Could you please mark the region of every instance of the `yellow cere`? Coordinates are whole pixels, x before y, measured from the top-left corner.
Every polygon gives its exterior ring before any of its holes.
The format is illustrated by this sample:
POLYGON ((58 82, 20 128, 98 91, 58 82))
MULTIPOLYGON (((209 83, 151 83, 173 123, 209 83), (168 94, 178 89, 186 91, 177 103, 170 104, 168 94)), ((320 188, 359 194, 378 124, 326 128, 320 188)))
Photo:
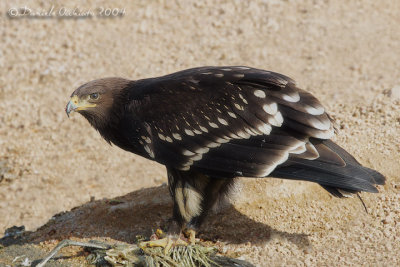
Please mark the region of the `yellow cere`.
POLYGON ((70 101, 77 107, 76 110, 76 111, 80 110, 84 110, 88 108, 95 107, 96 105, 97 104, 87 102, 87 99, 81 99, 77 97, 79 96, 74 95, 71 99, 70 101))

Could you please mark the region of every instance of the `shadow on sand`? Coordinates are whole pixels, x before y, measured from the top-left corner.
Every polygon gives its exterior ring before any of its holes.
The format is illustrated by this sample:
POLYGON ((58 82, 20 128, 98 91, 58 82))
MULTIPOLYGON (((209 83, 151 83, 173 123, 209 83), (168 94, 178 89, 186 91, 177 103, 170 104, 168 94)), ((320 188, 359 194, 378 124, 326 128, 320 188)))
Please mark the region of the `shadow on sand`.
MULTIPOLYGON (((4 246, 34 244, 44 241, 70 239, 105 239, 133 243, 138 235, 149 236, 156 229, 168 225, 172 212, 172 204, 167 186, 163 186, 142 189, 114 199, 95 200, 74 208, 70 211, 57 214, 44 225, 35 231, 27 232, 17 237, 11 235, 0 240, 0 244, 4 246)), ((209 215, 199 232, 199 237, 204 240, 214 242, 218 241, 233 244, 243 244, 249 242, 253 244, 262 244, 270 241, 275 238, 285 239, 292 243, 300 248, 304 248, 310 245, 307 235, 279 231, 269 226, 251 219, 237 210, 231 204, 220 211, 209 215)))

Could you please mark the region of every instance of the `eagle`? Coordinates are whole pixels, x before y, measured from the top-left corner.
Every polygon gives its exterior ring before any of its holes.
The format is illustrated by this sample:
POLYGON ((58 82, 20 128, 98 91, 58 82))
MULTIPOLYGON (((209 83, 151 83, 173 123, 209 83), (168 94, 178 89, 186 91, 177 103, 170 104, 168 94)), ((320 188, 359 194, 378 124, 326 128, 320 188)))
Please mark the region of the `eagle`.
POLYGON ((83 115, 108 143, 166 166, 169 190, 173 200, 173 217, 190 243, 194 242, 196 232, 214 206, 229 194, 237 181, 237 177, 271 177, 316 182, 335 197, 342 197, 361 192, 378 192, 376 186, 385 184, 385 177, 377 171, 363 166, 351 155, 331 140, 336 131, 332 119, 318 100, 310 93, 297 87, 295 81, 284 75, 270 71, 242 66, 207 66, 184 70, 161 77, 133 80, 114 77, 95 80, 82 85, 73 92, 66 108, 67 115, 74 111, 83 115))

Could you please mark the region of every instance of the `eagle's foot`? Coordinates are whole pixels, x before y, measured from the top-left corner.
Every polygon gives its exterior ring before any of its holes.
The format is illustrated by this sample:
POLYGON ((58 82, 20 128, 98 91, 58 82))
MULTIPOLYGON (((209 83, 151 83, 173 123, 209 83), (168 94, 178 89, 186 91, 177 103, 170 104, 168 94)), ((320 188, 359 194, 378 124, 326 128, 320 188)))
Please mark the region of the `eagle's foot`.
POLYGON ((154 247, 163 247, 164 249, 164 254, 167 255, 172 247, 179 246, 187 246, 192 244, 190 241, 188 242, 180 238, 182 237, 181 233, 178 238, 174 238, 170 236, 165 234, 162 230, 158 229, 157 229, 156 233, 150 238, 153 240, 141 242, 140 241, 139 246, 142 250, 143 249, 154 247))
POLYGON ((193 229, 192 229, 188 228, 190 229, 186 229, 185 228, 184 233, 188 240, 188 243, 191 245, 195 245, 196 237, 195 239, 196 235, 196 231, 193 229))

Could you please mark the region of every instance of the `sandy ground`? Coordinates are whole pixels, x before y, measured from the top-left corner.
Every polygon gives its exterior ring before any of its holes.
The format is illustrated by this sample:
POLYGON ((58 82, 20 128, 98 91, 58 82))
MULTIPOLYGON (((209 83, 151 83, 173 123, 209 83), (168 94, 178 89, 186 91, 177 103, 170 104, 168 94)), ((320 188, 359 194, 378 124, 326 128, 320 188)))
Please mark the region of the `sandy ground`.
MULTIPOLYGON (((59 1, 53 1, 56 14, 63 6, 69 9, 77 7, 82 11, 93 10, 93 18, 73 19, 52 17, 47 19, 19 18, 10 19, 6 14, 10 8, 27 6, 34 12, 52 8, 48 1, 0 1, 0 234, 13 225, 24 225, 32 232, 28 243, 34 248, 49 251, 61 238, 92 239, 133 242, 135 234, 145 234, 163 224, 170 215, 171 202, 167 194, 165 169, 159 165, 106 144, 81 116, 66 117, 64 109, 72 91, 83 82, 102 77, 119 76, 135 79, 161 75, 191 67, 206 65, 246 65, 281 72, 297 80, 299 85, 317 96, 336 120, 340 132, 335 140, 358 158, 364 165, 379 170, 387 177, 387 184, 379 188, 380 194, 361 194, 370 212, 366 214, 358 199, 334 199, 315 184, 274 179, 242 179, 242 192, 232 206, 211 217, 202 229, 201 236, 220 247, 222 253, 239 256, 259 266, 305 265, 310 266, 348 266, 352 265, 385 266, 400 265, 400 37, 400 2, 391 0, 363 1, 158 1, 108 1, 70 1, 64 5, 59 1), (125 8, 125 15, 117 18, 98 17, 97 8, 125 8), (123 201, 116 204, 107 200, 118 197, 123 201), (63 211, 69 211, 51 220, 52 216, 63 211)), ((11 252, 0 254, 0 264, 10 263, 15 255, 11 252)), ((68 265, 79 265, 83 262, 76 258, 58 260, 68 265)))

